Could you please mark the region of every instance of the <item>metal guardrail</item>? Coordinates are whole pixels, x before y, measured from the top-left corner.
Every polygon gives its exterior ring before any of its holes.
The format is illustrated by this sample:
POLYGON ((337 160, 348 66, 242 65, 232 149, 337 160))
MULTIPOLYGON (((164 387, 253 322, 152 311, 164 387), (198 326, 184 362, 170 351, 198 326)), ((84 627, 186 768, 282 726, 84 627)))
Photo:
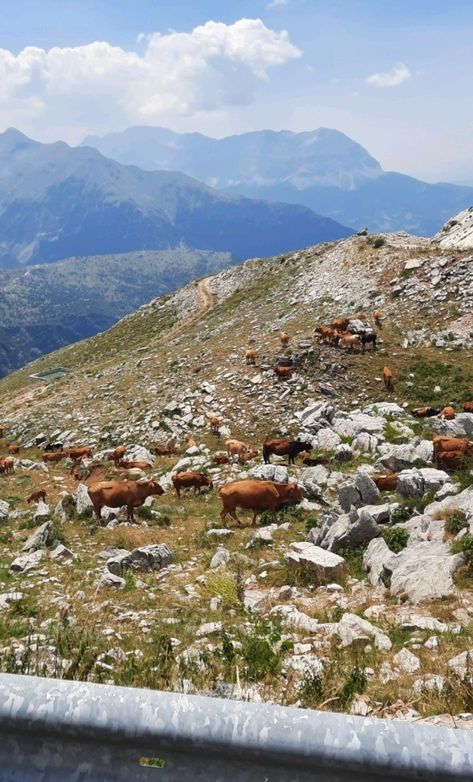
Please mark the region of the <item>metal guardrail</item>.
POLYGON ((194 782, 367 782, 378 780, 424 780, 473 782, 473 735, 466 731, 344 715, 145 690, 4 674, 0 676, 0 780, 10 782, 194 782))

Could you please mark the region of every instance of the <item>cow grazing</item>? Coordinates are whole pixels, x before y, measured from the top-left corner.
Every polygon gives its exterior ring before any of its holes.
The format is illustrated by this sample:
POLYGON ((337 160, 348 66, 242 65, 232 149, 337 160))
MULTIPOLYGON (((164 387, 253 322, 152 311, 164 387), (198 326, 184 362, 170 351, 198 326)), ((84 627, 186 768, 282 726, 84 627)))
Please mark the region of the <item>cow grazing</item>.
POLYGON ((360 335, 345 335, 341 337, 339 343, 342 349, 346 349, 352 352, 359 351, 361 348, 361 344, 360 335))
POLYGON ((42 461, 46 463, 58 463, 66 457, 66 453, 62 451, 53 451, 51 452, 44 452, 42 455, 42 461))
POLYGON ((244 442, 233 439, 230 439, 225 442, 226 447, 228 456, 233 458, 236 456, 238 459, 242 453, 243 454, 251 450, 249 446, 244 442))
POLYGON ((215 464, 224 464, 229 463, 229 457, 228 453, 221 453, 219 454, 215 454, 212 458, 212 462, 215 464))
POLYGON ((118 466, 122 467, 126 469, 134 469, 132 468, 143 470, 150 469, 153 465, 149 462, 145 460, 129 460, 121 459, 118 466))
POLYGON ((393 374, 389 367, 385 366, 382 371, 382 375, 385 388, 389 391, 393 391, 394 389, 393 374))
POLYGON ((373 313, 374 320, 375 324, 378 328, 382 328, 382 322, 381 318, 382 318, 381 312, 379 309, 375 309, 373 313))
POLYGON ((329 324, 329 328, 343 332, 347 329, 351 318, 346 317, 346 318, 335 319, 329 324))
POLYGON ((254 450, 250 450, 241 454, 240 453, 238 460, 240 464, 244 464, 255 458, 258 454, 258 452, 254 450))
POLYGON ((163 447, 155 446, 154 449, 154 453, 158 456, 169 456, 173 454, 173 450, 167 447, 163 447))
POLYGON ((455 419, 456 415, 455 410, 452 406, 447 406, 442 409, 440 416, 441 418, 447 420, 451 420, 455 419))
POLYGON ((11 454, 18 454, 20 450, 20 445, 16 444, 9 444, 7 447, 8 452, 11 454))
POLYGON ((44 490, 39 490, 37 491, 32 493, 27 499, 27 503, 37 502, 41 501, 45 502, 46 500, 47 492, 44 490))
POLYGON ((471 413, 473 413, 473 401, 468 401, 463 404, 463 408, 464 412, 471 413))
POLYGON ((107 455, 107 459, 110 461, 114 461, 116 467, 119 465, 120 460, 124 458, 126 450, 125 446, 121 445, 115 448, 112 452, 107 455))
POLYGON ((213 482, 203 474, 199 472, 191 471, 186 472, 179 472, 172 476, 171 480, 172 480, 177 496, 180 497, 181 490, 189 488, 194 488, 194 494, 199 493, 200 495, 202 487, 206 487, 213 488, 213 482))
POLYGON ((265 463, 271 463, 271 454, 280 455, 278 456, 287 455, 288 457, 288 464, 295 464, 295 457, 302 452, 312 450, 310 444, 297 440, 285 438, 275 439, 267 439, 263 445, 263 457, 265 463))
POLYGON ((386 475, 372 475, 371 477, 373 481, 377 487, 380 491, 396 491, 397 487, 398 479, 397 473, 393 473, 386 475))
POLYGON ((127 482, 103 481, 92 484, 88 487, 88 493, 93 506, 98 521, 100 522, 101 516, 101 511, 103 507, 119 508, 123 506, 127 506, 127 521, 134 522, 134 508, 141 506, 147 497, 153 495, 160 495, 164 494, 163 488, 154 480, 139 482, 131 481, 127 482))
POLYGON ((255 350, 247 349, 245 353, 245 361, 247 365, 256 365, 256 354, 255 350))
POLYGON ((221 425, 222 425, 220 420, 215 416, 209 416, 209 421, 212 433, 217 435, 221 434, 219 430, 221 425))
POLYGON ((280 381, 291 378, 293 373, 292 367, 273 366, 273 370, 280 381))
POLYGON ((376 350, 377 338, 376 333, 372 332, 368 332, 359 335, 362 347, 362 353, 366 352, 365 351, 366 344, 372 344, 374 350, 376 350))
POLYGON ((285 332, 281 332, 279 335, 280 343, 281 341, 281 347, 286 348, 289 342, 289 335, 285 332))
POLYGON ((425 406, 412 410, 412 415, 417 418, 433 417, 440 414, 441 410, 431 407, 425 406))
POLYGON ((300 490, 296 483, 284 484, 278 484, 270 481, 244 480, 227 484, 220 488, 219 493, 223 506, 220 516, 223 522, 228 513, 238 524, 242 524, 236 514, 236 508, 241 508, 253 511, 252 524, 255 524, 257 515, 267 510, 274 516, 278 508, 285 503, 300 503, 303 498, 300 490))

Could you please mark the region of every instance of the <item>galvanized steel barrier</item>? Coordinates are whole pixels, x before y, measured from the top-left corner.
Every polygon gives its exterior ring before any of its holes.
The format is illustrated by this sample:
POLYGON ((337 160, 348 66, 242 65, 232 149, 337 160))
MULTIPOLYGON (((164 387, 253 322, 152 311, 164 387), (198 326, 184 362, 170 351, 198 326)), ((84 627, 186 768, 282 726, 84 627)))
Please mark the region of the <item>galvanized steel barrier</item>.
POLYGON ((372 782, 376 780, 424 780, 473 782, 473 735, 467 731, 265 705, 120 687, 10 675, 0 675, 0 780, 8 782, 157 782, 300 782, 372 782))

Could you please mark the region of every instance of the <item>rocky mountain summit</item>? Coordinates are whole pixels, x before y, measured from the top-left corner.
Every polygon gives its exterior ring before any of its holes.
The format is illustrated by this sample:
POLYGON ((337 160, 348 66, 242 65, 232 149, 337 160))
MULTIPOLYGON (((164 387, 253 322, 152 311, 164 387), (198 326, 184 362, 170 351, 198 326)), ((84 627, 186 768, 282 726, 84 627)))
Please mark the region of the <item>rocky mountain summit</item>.
POLYGON ((104 333, 43 358, 0 382, 4 442, 19 444, 13 473, 1 475, 0 618, 3 633, 0 662, 4 669, 276 702, 472 727, 473 487, 470 461, 448 471, 435 466, 432 440, 438 434, 473 440, 473 414, 462 409, 473 397, 473 257, 470 252, 399 233, 380 236, 359 236, 228 269, 147 304, 104 333), (146 499, 137 525, 127 524, 124 509, 104 508, 100 527, 91 535, 92 506, 86 488, 94 481, 118 477, 109 453, 118 444, 126 445, 126 458, 150 463, 140 475, 157 478, 165 494, 146 499), (260 517, 258 527, 240 510, 241 525, 221 523, 218 488, 230 481, 248 479, 298 483, 304 501, 260 517), (314 327, 349 314, 372 326, 374 309, 380 310, 377 350, 349 351, 313 339, 314 327), (264 464, 260 447, 267 437, 288 435, 305 442, 310 455, 290 466, 279 456, 264 464), (175 496, 171 476, 183 469, 203 472, 214 484, 202 494, 175 496), (73 468, 72 462, 44 463, 46 445, 88 445, 94 454, 73 468), (259 453, 248 462, 216 463, 228 437, 244 440, 259 453), (50 384, 31 384, 27 376, 57 366, 72 369, 68 377, 50 384), (420 404, 438 409, 453 404, 456 417, 415 418, 411 410, 420 404), (396 472, 396 489, 380 491, 374 478, 396 472), (386 392, 380 376, 385 365, 393 369, 394 391, 386 392), (163 447, 172 436, 177 452, 155 458, 154 447, 163 447), (28 506, 26 496, 44 487, 47 501, 28 506), (292 367, 292 376, 280 381, 272 370, 275 364, 292 367), (218 435, 209 429, 210 414, 222 420, 218 435), (257 353, 255 366, 244 361, 248 348, 257 353), (289 334, 288 348, 281 347, 280 330, 289 334))

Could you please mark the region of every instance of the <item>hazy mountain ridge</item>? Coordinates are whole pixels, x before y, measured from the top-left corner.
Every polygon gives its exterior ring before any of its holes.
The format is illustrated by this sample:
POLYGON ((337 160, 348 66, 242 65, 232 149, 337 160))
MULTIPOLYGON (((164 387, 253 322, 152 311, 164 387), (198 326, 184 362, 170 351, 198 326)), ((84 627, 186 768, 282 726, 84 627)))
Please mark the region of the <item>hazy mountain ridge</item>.
POLYGON ((122 317, 156 296, 168 293, 193 279, 220 271, 232 263, 231 254, 182 250, 141 252, 81 258, 73 258, 55 263, 29 267, 25 270, 0 270, 0 378, 43 354, 106 330, 122 317))
POLYGON ((180 134, 161 128, 137 127, 102 137, 88 136, 83 143, 96 147, 104 154, 125 163, 133 163, 147 169, 164 168, 183 171, 217 187, 248 196, 302 204, 356 230, 366 224, 372 232, 404 230, 419 235, 431 236, 453 215, 473 203, 473 188, 445 183, 430 184, 403 174, 383 171, 381 165, 360 145, 338 131, 323 128, 303 133, 259 131, 214 140, 199 134, 180 134))
POLYGON ((347 236, 350 230, 299 206, 253 201, 239 195, 221 193, 181 173, 144 171, 134 166, 124 166, 103 156, 93 148, 72 148, 62 142, 43 144, 33 141, 17 131, 11 129, 0 135, 0 265, 5 267, 31 263, 45 263, 79 255, 90 255, 176 248, 180 245, 207 250, 230 252, 238 259, 281 252, 316 241, 330 240, 347 236))

